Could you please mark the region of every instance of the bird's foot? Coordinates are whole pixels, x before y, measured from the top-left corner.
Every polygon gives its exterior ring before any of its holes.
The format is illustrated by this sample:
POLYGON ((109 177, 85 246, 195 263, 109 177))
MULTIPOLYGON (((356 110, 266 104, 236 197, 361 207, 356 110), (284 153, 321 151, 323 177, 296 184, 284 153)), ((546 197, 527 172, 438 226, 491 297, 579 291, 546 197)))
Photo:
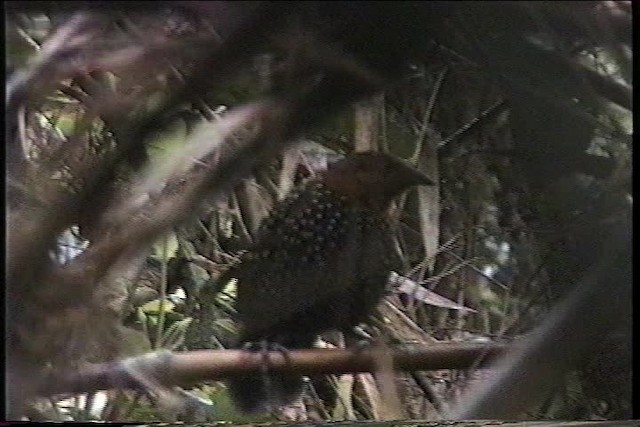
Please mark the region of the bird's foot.
POLYGON ((243 344, 242 349, 249 352, 259 353, 262 360, 261 366, 260 368, 263 379, 267 385, 267 389, 269 389, 270 377, 269 372, 273 366, 270 354, 273 352, 277 352, 281 354, 287 364, 291 362, 289 350, 280 344, 275 342, 271 342, 267 340, 261 340, 256 342, 247 342, 243 344))
POLYGON ((281 402, 282 398, 278 396, 277 387, 278 380, 273 378, 271 371, 273 367, 271 356, 271 352, 277 352, 281 354, 287 365, 292 361, 288 349, 279 343, 271 342, 267 340, 261 340, 254 342, 246 342, 241 347, 242 350, 260 354, 262 363, 260 365, 260 377, 262 381, 263 391, 266 397, 264 404, 267 412, 271 412, 275 410, 277 405, 271 404, 274 402, 281 402))
POLYGON ((261 356, 265 365, 269 366, 271 364, 270 357, 270 352, 277 352, 281 354, 287 363, 289 363, 291 359, 290 358, 289 350, 285 347, 278 343, 272 342, 267 341, 269 340, 261 340, 256 342, 247 342, 242 345, 241 349, 247 351, 256 353, 260 353, 261 356))

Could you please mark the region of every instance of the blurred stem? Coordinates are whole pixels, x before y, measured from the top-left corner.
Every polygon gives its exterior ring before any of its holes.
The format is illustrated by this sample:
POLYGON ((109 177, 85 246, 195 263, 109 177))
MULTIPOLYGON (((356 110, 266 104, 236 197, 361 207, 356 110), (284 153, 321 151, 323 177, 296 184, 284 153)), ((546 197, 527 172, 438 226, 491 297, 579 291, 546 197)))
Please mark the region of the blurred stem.
POLYGON ((161 274, 158 316, 158 320, 156 338, 154 343, 154 347, 156 350, 160 348, 162 335, 164 327, 165 317, 164 305, 166 297, 167 283, 168 250, 168 235, 165 235, 162 240, 162 263, 161 274))
POLYGON ((416 165, 420 157, 420 155, 423 149, 424 141, 427 135, 428 128, 433 112, 435 104, 445 77, 449 68, 447 65, 438 75, 436 81, 430 95, 429 99, 425 108, 424 114, 416 142, 414 152, 410 159, 411 164, 416 165))
POLYGON ((116 389, 114 395, 110 397, 109 401, 105 407, 102 418, 103 419, 110 422, 122 420, 127 419, 128 413, 125 411, 123 412, 124 407, 127 403, 127 396, 123 390, 116 389))
POLYGON ((497 332, 498 335, 503 335, 507 328, 509 323, 511 323, 509 320, 509 315, 512 310, 515 313, 518 310, 513 307, 515 303, 512 293, 512 288, 513 280, 510 278, 508 287, 505 291, 504 297, 504 304, 502 308, 502 316, 500 321, 500 325, 497 332))
POLYGON ((238 196, 237 191, 232 191, 232 211, 235 218, 235 224, 237 224, 237 228, 236 230, 242 239, 244 244, 250 244, 252 241, 251 234, 248 228, 241 208, 241 204, 238 196))
POLYGON ((383 126, 382 119, 382 112, 384 109, 384 94, 381 93, 361 101, 355 104, 354 147, 354 152, 375 151, 380 151, 381 146, 380 139, 381 130, 383 126))
POLYGON ((129 419, 134 410, 138 404, 142 395, 140 392, 136 391, 131 399, 124 412, 123 416, 123 420, 125 420, 129 419))
POLYGON ((75 395, 73 399, 74 413, 74 417, 76 417, 77 419, 77 415, 80 411, 80 395, 75 395))
POLYGON ((51 405, 53 411, 55 415, 55 419, 58 420, 62 420, 62 416, 59 407, 59 402, 58 402, 52 398, 54 397, 49 397, 48 400, 51 405))
MULTIPOLYGON (((308 388, 316 406, 316 408, 320 414, 321 417, 325 420, 331 420, 331 416, 327 410, 326 406, 322 400, 319 396, 311 380, 308 384, 308 388)), ((335 385, 335 378, 332 378, 331 383, 335 390, 336 386, 335 385)))
POLYGON ((94 392, 93 392, 86 394, 85 405, 83 412, 83 416, 84 420, 89 420, 92 415, 91 414, 92 406, 93 408, 96 393, 94 392))

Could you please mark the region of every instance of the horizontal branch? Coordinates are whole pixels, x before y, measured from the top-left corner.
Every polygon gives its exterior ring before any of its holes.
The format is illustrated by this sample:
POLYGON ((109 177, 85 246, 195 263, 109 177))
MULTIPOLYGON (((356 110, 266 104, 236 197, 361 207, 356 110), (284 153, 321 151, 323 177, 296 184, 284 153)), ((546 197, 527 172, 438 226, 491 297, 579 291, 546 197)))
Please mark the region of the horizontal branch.
MULTIPOLYGON (((209 380, 218 380, 263 368, 265 361, 263 353, 238 350, 198 350, 179 353, 157 352, 116 362, 93 365, 74 372, 52 374, 41 387, 40 394, 80 393, 113 388, 140 389, 149 384, 165 386, 186 386, 209 380)), ((376 362, 381 350, 373 348, 359 350, 319 349, 288 351, 286 358, 281 352, 269 352, 269 369, 275 371, 284 370, 306 375, 327 374, 340 374, 354 372, 374 372, 380 367, 376 362)), ((394 369, 409 371, 451 369, 466 369, 485 366, 506 352, 507 346, 500 344, 450 344, 410 349, 406 348, 392 351, 394 369)))

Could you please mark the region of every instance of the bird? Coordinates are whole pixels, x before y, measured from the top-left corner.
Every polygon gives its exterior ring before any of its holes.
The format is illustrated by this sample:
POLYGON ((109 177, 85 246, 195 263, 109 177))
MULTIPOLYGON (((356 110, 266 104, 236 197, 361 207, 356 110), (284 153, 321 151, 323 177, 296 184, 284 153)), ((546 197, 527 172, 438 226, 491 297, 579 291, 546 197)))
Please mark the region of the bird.
MULTIPOLYGON (((256 343, 268 343, 269 348, 283 348, 287 350, 311 348, 320 333, 330 330, 348 331, 371 315, 385 293, 389 273, 398 265, 395 261, 389 215, 392 200, 410 187, 417 185, 433 185, 432 180, 400 159, 380 152, 358 152, 346 156, 296 189, 276 206, 260 225, 252 246, 242 255, 241 260, 222 275, 222 280, 235 279, 237 288, 235 307, 240 326, 237 348, 255 348, 256 343)), ((227 380, 227 388, 236 406, 242 413, 255 414, 269 412, 294 401, 302 394, 304 387, 303 377, 292 373, 265 374, 252 372, 227 380)))

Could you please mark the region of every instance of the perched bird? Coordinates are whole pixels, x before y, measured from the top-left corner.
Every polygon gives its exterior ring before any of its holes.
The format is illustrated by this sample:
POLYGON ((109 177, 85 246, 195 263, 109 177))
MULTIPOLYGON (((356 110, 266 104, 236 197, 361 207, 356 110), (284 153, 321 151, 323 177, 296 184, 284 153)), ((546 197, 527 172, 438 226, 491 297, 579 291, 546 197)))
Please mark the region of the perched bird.
MULTIPOLYGON (((387 215, 392 199, 411 186, 433 184, 430 179, 401 161, 385 154, 369 152, 353 154, 329 166, 327 170, 283 200, 261 224, 254 245, 224 277, 237 279, 237 313, 242 325, 238 346, 254 343, 267 343, 288 349, 311 348, 318 334, 331 329, 347 331, 367 318, 384 295, 387 279, 393 267, 393 249, 387 215)), ((285 373, 277 375, 252 373, 231 379, 228 384, 231 395, 239 409, 246 413, 256 413, 271 410, 295 400, 303 390, 302 376, 285 373)))

